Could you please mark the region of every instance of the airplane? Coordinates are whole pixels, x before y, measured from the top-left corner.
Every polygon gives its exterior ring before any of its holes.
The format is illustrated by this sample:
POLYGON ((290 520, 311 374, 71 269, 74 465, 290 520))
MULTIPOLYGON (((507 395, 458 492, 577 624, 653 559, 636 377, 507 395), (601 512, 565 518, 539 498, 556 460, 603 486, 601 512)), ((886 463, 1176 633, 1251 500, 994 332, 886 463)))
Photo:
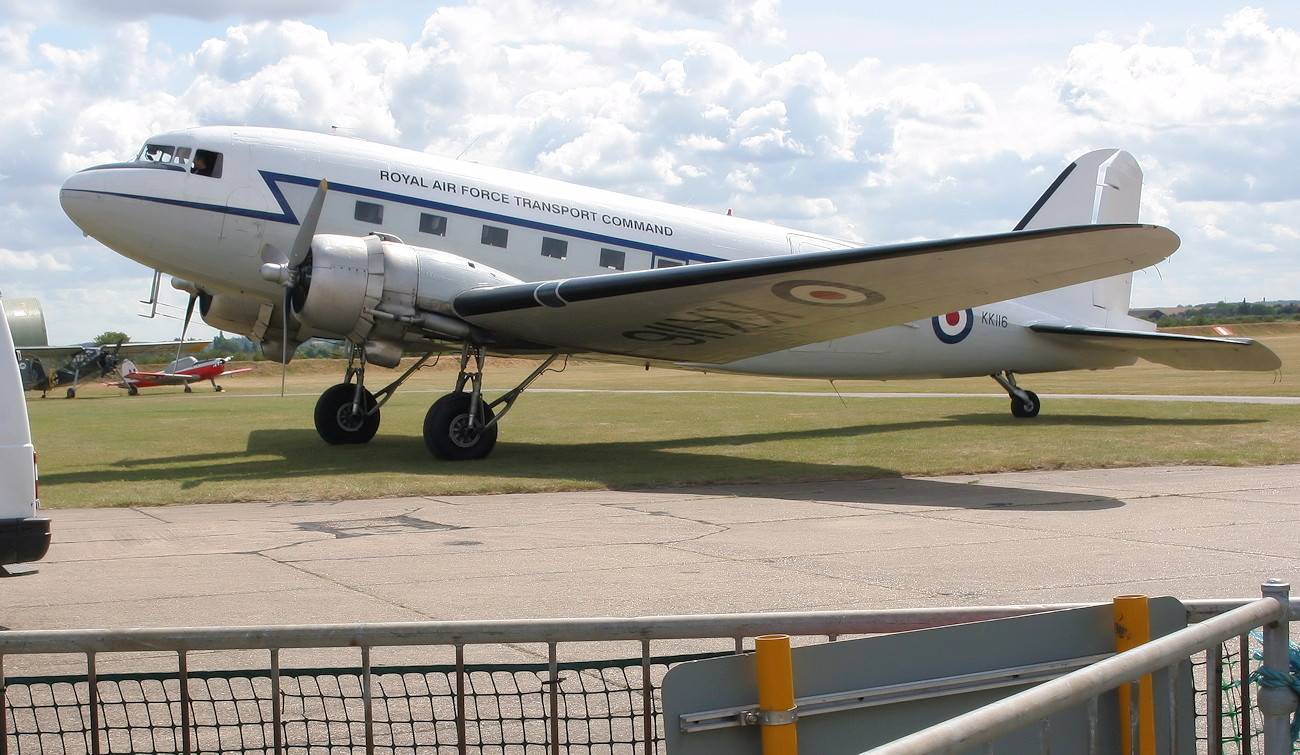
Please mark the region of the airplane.
POLYGON ((191 383, 206 380, 211 383, 215 391, 220 392, 225 389, 215 382, 217 377, 250 371, 251 368, 227 370, 226 365, 234 357, 222 357, 200 360, 193 356, 186 356, 172 361, 160 372, 140 372, 130 359, 123 360, 118 370, 121 380, 107 385, 126 389, 130 396, 137 395, 140 388, 170 385, 183 385, 185 394, 192 392, 191 383))
POLYGON ((37 299, 13 299, 6 308, 6 318, 16 346, 16 354, 24 390, 41 390, 43 399, 50 390, 66 387, 66 398, 75 398, 77 390, 83 383, 112 374, 117 369, 118 360, 141 355, 171 352, 188 354, 200 351, 210 345, 211 341, 198 340, 162 342, 126 342, 117 344, 49 346, 43 311, 37 299), (44 360, 61 360, 56 367, 48 367, 44 360))
POLYGON ((1071 163, 1010 233, 864 247, 849 241, 346 137, 272 128, 207 126, 156 134, 130 160, 83 169, 64 181, 61 207, 83 231, 117 252, 168 275, 210 326, 260 342, 265 356, 286 364, 299 344, 312 336, 346 341, 349 357, 342 382, 323 391, 313 412, 317 433, 329 444, 366 443, 378 432, 381 407, 426 360, 443 351, 460 351, 454 390, 431 404, 422 433, 429 452, 452 461, 487 457, 495 445, 500 421, 529 386, 561 356, 582 354, 608 360, 698 370, 826 379, 991 376, 1009 394, 1013 416, 1028 418, 1040 413, 1039 396, 1018 384, 1018 374, 1115 367, 1147 359, 1185 369, 1276 370, 1281 361, 1265 346, 1249 339, 1165 334, 1127 314, 1132 272, 1166 259, 1181 243, 1170 229, 1137 222, 1143 173, 1132 155, 1117 149, 1096 150, 1071 163), (533 355, 541 364, 516 387, 490 401, 482 391, 486 355, 533 355), (365 386, 368 366, 397 367, 404 351, 425 352, 406 372, 375 392, 365 386))

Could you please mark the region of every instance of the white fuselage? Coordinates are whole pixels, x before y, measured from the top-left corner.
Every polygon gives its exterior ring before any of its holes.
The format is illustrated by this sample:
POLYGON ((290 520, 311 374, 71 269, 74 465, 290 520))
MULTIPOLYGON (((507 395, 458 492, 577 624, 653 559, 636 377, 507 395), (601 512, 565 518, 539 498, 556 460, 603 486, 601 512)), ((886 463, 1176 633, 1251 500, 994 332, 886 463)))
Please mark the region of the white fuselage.
MULTIPOLYGON (((526 280, 545 280, 855 246, 849 242, 772 225, 341 137, 265 128, 205 127, 156 135, 134 161, 86 169, 67 179, 60 197, 66 212, 84 231, 125 256, 216 293, 233 294, 271 302, 281 301, 284 289, 260 276, 264 244, 288 250, 320 180, 330 184, 317 232, 361 236, 377 231, 398 237, 408 244, 450 252, 526 280), (207 155, 207 170, 194 172, 200 155, 207 155)), ((786 376, 836 378, 944 377, 1111 367, 1132 363, 1136 358, 1118 352, 1061 346, 1026 329, 1035 322, 1137 328, 1146 325, 1103 303, 1087 284, 894 327, 734 362, 723 369, 786 376)))

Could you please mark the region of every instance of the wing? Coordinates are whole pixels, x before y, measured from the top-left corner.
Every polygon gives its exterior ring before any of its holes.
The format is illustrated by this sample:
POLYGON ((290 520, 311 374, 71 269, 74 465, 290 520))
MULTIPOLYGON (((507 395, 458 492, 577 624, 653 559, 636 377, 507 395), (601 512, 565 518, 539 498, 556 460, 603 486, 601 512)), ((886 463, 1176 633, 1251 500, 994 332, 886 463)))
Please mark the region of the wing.
POLYGON ((1273 351, 1260 342, 1246 338, 1220 338, 1166 333, 1039 324, 1030 326, 1033 331, 1101 348, 1123 351, 1157 363, 1184 370, 1215 370, 1270 371, 1280 368, 1281 360, 1273 351))
POLYGON ((129 342, 119 345, 104 345, 109 352, 122 357, 131 357, 152 354, 174 354, 179 344, 181 353, 190 354, 201 351, 211 345, 211 340, 194 340, 185 342, 172 341, 150 342, 129 342))
POLYGON ((917 320, 926 317, 1137 270, 1162 260, 1178 248, 1178 236, 1165 228, 1137 224, 1083 226, 866 248, 807 253, 476 289, 459 294, 452 303, 457 315, 497 337, 547 345, 558 350, 584 351, 699 363, 722 363, 917 320))
POLYGON ((129 342, 120 344, 59 346, 33 346, 21 347, 16 350, 23 353, 26 358, 63 359, 89 352, 93 354, 96 350, 103 349, 117 356, 128 357, 161 353, 174 353, 180 344, 182 353, 189 354, 198 352, 212 344, 211 340, 194 340, 182 342, 174 341, 150 342, 129 342))
POLYGON ((178 373, 133 372, 123 377, 127 380, 142 380, 162 385, 176 385, 187 384, 194 381, 205 379, 197 375, 178 373))
POLYGON ((84 353, 89 349, 94 350, 94 346, 23 346, 16 349, 25 358, 52 359, 66 359, 84 353))

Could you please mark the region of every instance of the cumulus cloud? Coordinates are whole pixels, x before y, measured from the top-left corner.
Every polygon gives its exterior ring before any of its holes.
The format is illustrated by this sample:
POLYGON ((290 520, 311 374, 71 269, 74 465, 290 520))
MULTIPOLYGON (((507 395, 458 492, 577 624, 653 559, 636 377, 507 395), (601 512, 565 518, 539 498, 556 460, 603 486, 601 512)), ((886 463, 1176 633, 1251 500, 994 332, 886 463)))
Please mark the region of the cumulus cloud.
POLYGON ((191 2, 177 2, 173 0, 114 0, 110 3, 99 0, 45 0, 39 4, 21 0, 0 0, 0 16, 31 21, 47 22, 79 17, 111 22, 136 21, 153 17, 166 16, 208 21, 231 18, 256 19, 287 19, 305 15, 341 12, 353 6, 356 0, 225 0, 219 3, 191 2))
MULTIPOLYGON (((293 17, 305 12, 299 0, 227 3, 207 39, 190 49, 170 50, 146 20, 162 13, 216 13, 158 0, 53 0, 60 13, 87 13, 81 2, 116 14, 102 43, 64 46, 38 41, 35 5, 0 1, 18 22, 0 27, 0 86, 8 95, 0 125, 0 203, 28 217, 5 242, 14 249, 47 249, 55 262, 84 249, 101 279, 126 279, 119 257, 84 246, 57 208, 56 185, 74 169, 127 156, 152 132, 195 124, 242 123, 328 130, 634 193, 874 243, 1009 229, 1070 159, 1093 148, 1118 145, 1136 153, 1148 172, 1146 218, 1174 225, 1189 241, 1175 261, 1250 260, 1208 276, 1167 264, 1164 279, 1246 287, 1251 277, 1293 248, 1294 206, 1300 187, 1285 170, 1295 159, 1300 93, 1300 32, 1271 23, 1263 10, 1244 8, 1211 27, 1187 30, 1181 44, 1156 44, 1150 31, 1123 28, 1088 39, 997 85, 953 66, 903 65, 868 56, 849 66, 833 64, 815 50, 786 49, 778 2, 662 0, 632 6, 613 0, 480 0, 437 8, 405 40, 343 38, 293 17)), ((350 0, 312 1, 313 17, 354 7, 350 0)))
POLYGON ((0 248, 0 269, 12 271, 34 271, 59 272, 72 270, 71 266, 56 259, 51 254, 20 251, 0 248))

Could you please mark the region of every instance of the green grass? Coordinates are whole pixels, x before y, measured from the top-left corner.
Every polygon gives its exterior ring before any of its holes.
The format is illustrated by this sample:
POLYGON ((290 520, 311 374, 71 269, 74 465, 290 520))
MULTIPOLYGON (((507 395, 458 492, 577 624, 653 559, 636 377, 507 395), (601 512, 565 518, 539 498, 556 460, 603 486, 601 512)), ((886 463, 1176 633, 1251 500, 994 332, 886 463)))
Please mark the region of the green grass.
MULTIPOLYGON (((1044 469, 1193 464, 1246 465, 1300 462, 1300 406, 1054 399, 1052 393, 1148 393, 1296 395, 1297 386, 1255 373, 1184 373, 1148 365, 1107 372, 1030 376, 1021 381, 1044 397, 1043 414, 1029 421, 1013 419, 991 379, 839 384, 840 390, 986 392, 989 397, 861 398, 750 395, 726 391, 753 390, 826 391, 827 383, 699 374, 586 363, 540 379, 537 388, 715 390, 721 393, 527 393, 505 419, 494 455, 484 461, 449 463, 430 457, 419 434, 425 410, 453 378, 444 365, 417 376, 384 407, 380 434, 365 446, 326 446, 315 434, 311 417, 317 393, 338 379, 342 364, 293 364, 287 389, 294 395, 278 397, 278 365, 259 364, 256 372, 227 378, 223 395, 198 386, 191 396, 172 388, 147 389, 135 398, 101 386, 84 386, 76 400, 29 398, 28 408, 40 458, 43 504, 52 507, 242 501, 281 501, 644 487, 744 481, 784 481, 1044 469)), ((528 365, 507 362, 489 368, 488 385, 502 391, 527 374, 528 365)), ((1300 351, 1300 335, 1293 330, 1266 339, 1284 357, 1300 351)), ((379 387, 389 374, 375 369, 370 381, 379 387)))

